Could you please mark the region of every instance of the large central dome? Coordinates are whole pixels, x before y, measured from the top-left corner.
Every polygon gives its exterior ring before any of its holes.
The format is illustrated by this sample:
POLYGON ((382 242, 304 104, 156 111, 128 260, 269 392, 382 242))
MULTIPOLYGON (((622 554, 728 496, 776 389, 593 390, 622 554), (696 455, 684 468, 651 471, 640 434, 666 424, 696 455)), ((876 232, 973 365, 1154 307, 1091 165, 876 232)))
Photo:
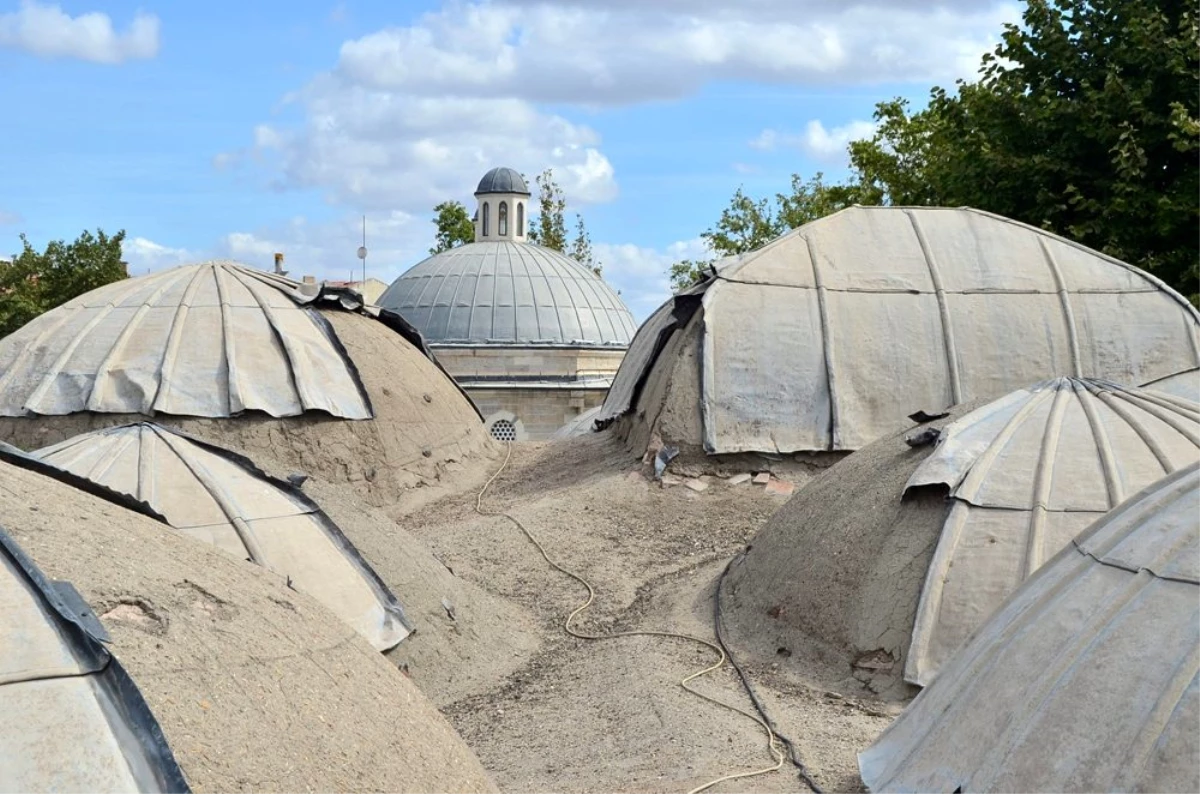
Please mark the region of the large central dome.
POLYGON ((584 266, 558 252, 530 243, 497 241, 466 244, 427 258, 407 271, 382 294, 378 304, 401 314, 419 329, 429 343, 477 345, 522 345, 537 344, 627 347, 636 329, 631 313, 611 287, 584 266))

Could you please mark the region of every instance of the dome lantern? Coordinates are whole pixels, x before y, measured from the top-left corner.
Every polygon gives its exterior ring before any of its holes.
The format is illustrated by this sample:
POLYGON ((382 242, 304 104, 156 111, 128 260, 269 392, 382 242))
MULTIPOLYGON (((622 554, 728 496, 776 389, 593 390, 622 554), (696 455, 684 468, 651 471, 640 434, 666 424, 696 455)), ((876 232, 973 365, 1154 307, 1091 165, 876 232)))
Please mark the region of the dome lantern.
POLYGON ((474 194, 477 200, 477 209, 475 217, 475 242, 492 242, 496 241, 525 242, 527 206, 530 195, 526 182, 519 172, 511 168, 497 167, 487 172, 480 181, 474 194))

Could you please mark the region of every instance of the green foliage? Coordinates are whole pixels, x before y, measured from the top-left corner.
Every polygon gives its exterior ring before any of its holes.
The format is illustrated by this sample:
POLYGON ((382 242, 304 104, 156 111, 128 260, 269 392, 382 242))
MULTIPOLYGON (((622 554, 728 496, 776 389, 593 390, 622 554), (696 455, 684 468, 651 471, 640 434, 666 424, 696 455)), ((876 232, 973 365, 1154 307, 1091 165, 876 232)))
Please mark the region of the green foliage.
POLYGON ((715 225, 700 235, 714 257, 703 260, 684 260, 671 264, 669 272, 672 288, 678 292, 704 279, 717 258, 736 255, 757 249, 789 230, 855 203, 869 203, 869 197, 859 185, 826 185, 822 173, 818 173, 806 182, 800 175, 793 175, 790 193, 776 193, 773 202, 765 198, 753 200, 739 187, 715 225))
POLYGON ((678 292, 702 281, 707 277, 713 264, 713 260, 696 260, 684 259, 671 264, 669 271, 670 282, 673 290, 678 292))
POLYGON ((435 247, 428 250, 431 255, 436 254, 467 243, 473 242, 475 237, 474 226, 471 216, 464 205, 457 201, 444 201, 434 207, 435 217, 432 222, 436 225, 435 247))
POLYGON ((927 108, 913 114, 901 100, 879 104, 875 115, 881 126, 873 139, 850 146, 852 164, 863 184, 887 203, 978 207, 1045 228, 1144 268, 1189 296, 1198 293, 1200 146, 1200 34, 1194 4, 1167 0, 1029 0, 1021 26, 1007 25, 995 52, 984 57, 978 83, 958 82, 956 94, 934 87, 927 108))
POLYGON ((564 252, 567 244, 567 235, 564 217, 566 206, 566 199, 561 189, 554 180, 552 170, 548 168, 535 178, 538 190, 538 214, 530 217, 527 237, 530 241, 559 252, 564 252))
POLYGON ((592 271, 596 276, 602 276, 603 269, 601 264, 595 260, 594 253, 590 236, 586 229, 582 216, 576 214, 576 236, 572 244, 569 256, 592 271))
POLYGON ((565 254, 586 267, 598 276, 602 275, 602 264, 595 260, 591 239, 581 215, 576 214, 576 236, 568 245, 565 215, 567 203, 563 192, 554 179, 552 169, 547 169, 535 179, 538 189, 538 215, 530 217, 526 236, 529 241, 565 254))
POLYGON ((95 235, 85 230, 77 240, 69 244, 60 240, 49 243, 43 253, 38 253, 30 244, 24 234, 20 236, 23 250, 11 263, 0 263, 0 337, 7 336, 41 314, 91 290, 128 277, 125 263, 121 259, 125 231, 120 231, 111 237, 98 229, 95 235))

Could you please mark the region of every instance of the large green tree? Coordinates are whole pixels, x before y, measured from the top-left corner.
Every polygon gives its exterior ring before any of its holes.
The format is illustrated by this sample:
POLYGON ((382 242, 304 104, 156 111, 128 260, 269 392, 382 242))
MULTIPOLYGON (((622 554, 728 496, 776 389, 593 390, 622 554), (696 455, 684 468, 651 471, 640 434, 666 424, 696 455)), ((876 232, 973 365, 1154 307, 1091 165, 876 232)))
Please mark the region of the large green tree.
POLYGON ((1045 228, 1137 265, 1191 296, 1197 293, 1200 205, 1200 38, 1195 3, 1170 0, 1028 0, 1021 25, 1006 25, 999 46, 984 58, 978 82, 959 82, 954 92, 933 88, 927 108, 913 113, 902 100, 880 103, 875 114, 880 127, 872 140, 853 143, 849 150, 858 181, 880 201, 898 204, 972 205, 1045 228))
POLYGON ((472 218, 463 204, 457 201, 444 201, 434 207, 435 216, 433 222, 437 229, 435 237, 435 246, 428 251, 432 255, 474 241, 474 226, 472 218))
POLYGON ((24 235, 20 237, 23 249, 11 263, 0 262, 0 337, 7 336, 41 314, 87 292, 112 282, 128 277, 126 265, 122 260, 122 243, 126 234, 122 230, 111 236, 98 229, 95 234, 85 230, 72 244, 61 240, 50 242, 43 253, 36 251, 24 235))
MULTIPOLYGON (((851 176, 845 184, 799 190, 792 180, 798 212, 788 213, 777 196, 775 209, 738 192, 707 239, 717 255, 757 246, 796 224, 852 203, 869 204, 971 206, 1030 223, 1142 267, 1197 301, 1200 253, 1200 35, 1195 4, 1169 0, 1027 0, 1021 24, 1006 25, 999 46, 984 56, 977 81, 959 81, 953 90, 933 87, 927 107, 915 111, 901 98, 876 105, 877 132, 871 139, 850 143, 851 176)), ((695 273, 694 263, 677 263, 671 270, 677 288, 695 273)))

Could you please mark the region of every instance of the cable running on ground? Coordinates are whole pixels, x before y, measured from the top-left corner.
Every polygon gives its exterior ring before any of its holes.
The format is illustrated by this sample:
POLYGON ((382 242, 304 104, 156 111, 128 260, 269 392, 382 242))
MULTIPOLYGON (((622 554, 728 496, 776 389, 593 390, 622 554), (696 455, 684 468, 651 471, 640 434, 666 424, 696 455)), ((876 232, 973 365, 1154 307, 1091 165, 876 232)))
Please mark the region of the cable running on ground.
POLYGON ((779 732, 753 686, 748 675, 741 666, 725 641, 723 629, 721 597, 726 576, 734 564, 745 556, 744 550, 728 562, 718 580, 714 598, 714 624, 717 641, 725 653, 730 663, 738 674, 748 695, 762 719, 788 750, 791 762, 796 767, 800 778, 814 794, 825 794, 813 778, 803 761, 794 743, 787 737, 779 732))
POLYGON ((782 768, 785 758, 778 746, 776 734, 768 723, 757 715, 708 695, 690 686, 690 682, 720 669, 727 659, 725 651, 719 644, 690 635, 674 632, 650 630, 632 630, 603 635, 592 635, 577 630, 571 625, 578 615, 587 610, 595 600, 595 590, 587 579, 552 559, 536 536, 517 518, 506 512, 484 510, 483 499, 490 487, 508 465, 511 455, 512 442, 505 442, 506 452, 503 462, 482 487, 477 496, 475 510, 481 516, 505 518, 514 524, 536 548, 548 565, 584 586, 588 594, 586 600, 569 614, 563 624, 564 631, 571 636, 584 640, 596 641, 638 636, 682 640, 697 643, 713 651, 719 657, 715 663, 680 680, 680 686, 695 696, 752 720, 762 728, 768 738, 768 748, 776 763, 772 766, 746 772, 732 773, 719 777, 691 790, 687 794, 698 794, 722 782, 748 778, 770 773, 782 768))

